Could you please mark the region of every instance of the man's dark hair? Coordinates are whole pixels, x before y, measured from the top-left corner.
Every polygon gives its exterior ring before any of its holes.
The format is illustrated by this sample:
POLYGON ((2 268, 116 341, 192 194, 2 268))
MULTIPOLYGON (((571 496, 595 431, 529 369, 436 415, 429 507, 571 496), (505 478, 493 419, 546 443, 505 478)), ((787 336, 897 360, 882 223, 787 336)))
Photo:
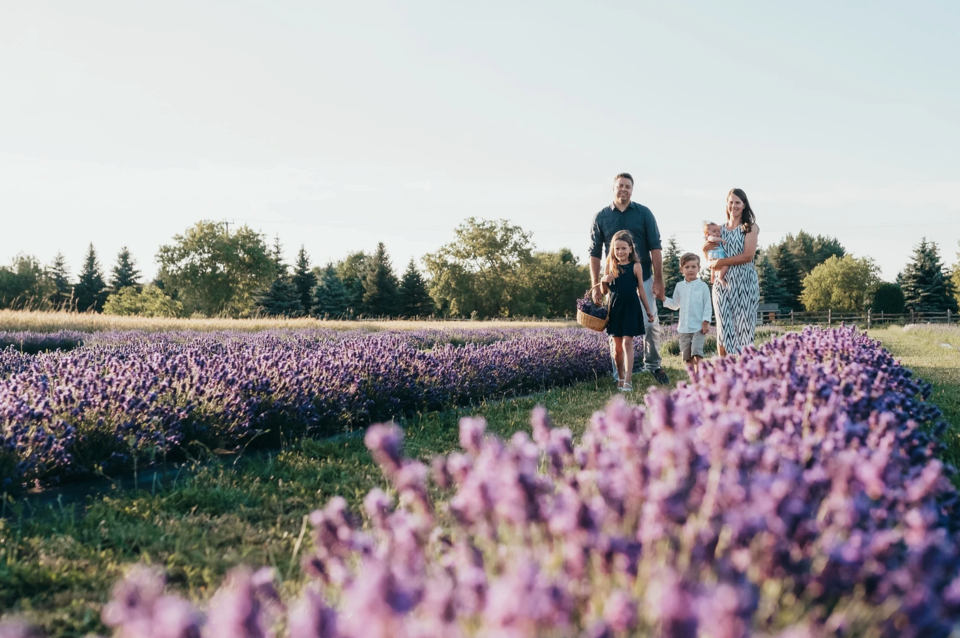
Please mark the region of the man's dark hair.
POLYGON ((621 178, 629 179, 630 180, 632 185, 635 183, 633 178, 631 174, 624 172, 625 173, 620 173, 614 177, 614 182, 621 178))

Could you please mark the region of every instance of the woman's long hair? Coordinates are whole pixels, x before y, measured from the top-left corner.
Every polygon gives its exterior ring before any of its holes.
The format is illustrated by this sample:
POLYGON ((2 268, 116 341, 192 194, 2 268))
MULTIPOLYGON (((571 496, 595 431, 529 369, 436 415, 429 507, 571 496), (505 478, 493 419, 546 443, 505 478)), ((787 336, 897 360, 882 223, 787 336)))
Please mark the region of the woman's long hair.
POLYGON ((615 233, 610 242, 606 268, 606 272, 612 274, 619 274, 619 263, 615 255, 615 245, 616 241, 625 241, 630 247, 630 255, 628 259, 630 263, 639 263, 639 259, 636 252, 634 240, 632 234, 626 230, 622 230, 615 233))
MULTIPOLYGON (((754 213, 749 203, 746 193, 741 188, 732 188, 728 194, 728 199, 731 194, 736 195, 744 204, 741 219, 741 229, 744 234, 751 232, 753 226, 756 222, 754 213)), ((729 212, 725 210, 728 224, 730 220, 729 212)))

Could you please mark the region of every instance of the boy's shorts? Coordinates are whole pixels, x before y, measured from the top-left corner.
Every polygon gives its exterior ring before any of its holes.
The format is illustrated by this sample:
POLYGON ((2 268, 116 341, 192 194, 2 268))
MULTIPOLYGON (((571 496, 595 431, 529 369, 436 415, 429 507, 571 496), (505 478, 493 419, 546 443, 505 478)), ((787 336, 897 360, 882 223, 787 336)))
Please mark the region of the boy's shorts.
POLYGON ((679 342, 681 354, 684 361, 689 361, 695 356, 704 357, 704 350, 705 336, 702 332, 698 331, 694 333, 679 333, 679 342))

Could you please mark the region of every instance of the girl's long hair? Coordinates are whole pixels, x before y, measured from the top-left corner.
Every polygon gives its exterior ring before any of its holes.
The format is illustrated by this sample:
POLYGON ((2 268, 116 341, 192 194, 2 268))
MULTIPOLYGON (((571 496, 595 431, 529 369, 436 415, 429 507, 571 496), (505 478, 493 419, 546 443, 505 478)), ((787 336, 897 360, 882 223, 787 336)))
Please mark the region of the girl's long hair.
POLYGON ((616 241, 625 241, 629 246, 631 251, 628 259, 630 263, 639 263, 639 259, 636 252, 633 236, 628 230, 621 230, 614 234, 611 240, 608 255, 606 267, 606 272, 612 274, 619 274, 619 263, 615 255, 615 245, 616 241))
MULTIPOLYGON (((741 188, 732 188, 728 194, 728 199, 731 194, 736 195, 743 203, 743 208, 740 228, 745 235, 751 232, 753 226, 756 222, 754 213, 749 203, 746 193, 741 188)), ((725 211, 728 223, 730 220, 729 212, 725 211)))

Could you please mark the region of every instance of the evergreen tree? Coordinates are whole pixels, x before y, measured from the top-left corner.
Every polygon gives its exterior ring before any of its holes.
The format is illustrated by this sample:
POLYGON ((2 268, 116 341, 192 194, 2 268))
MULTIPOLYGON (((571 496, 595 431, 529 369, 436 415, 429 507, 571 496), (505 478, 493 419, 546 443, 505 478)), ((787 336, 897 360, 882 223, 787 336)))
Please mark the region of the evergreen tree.
POLYGON ((287 266, 283 260, 283 250, 278 233, 275 237, 274 243, 270 251, 270 257, 272 262, 273 262, 277 278, 281 278, 287 276, 287 266))
POLYGON ((865 306, 870 309, 875 313, 880 312, 892 314, 898 314, 903 312, 905 301, 903 291, 898 283, 880 282, 869 288, 865 297, 865 306))
POLYGON ((100 312, 107 297, 108 292, 93 244, 91 242, 75 289, 76 309, 81 312, 93 311, 100 312))
POLYGON ((400 315, 406 317, 427 316, 433 313, 434 307, 432 299, 428 293, 424 279, 416 267, 412 257, 400 283, 399 291, 400 305, 400 315))
POLYGON ((298 292, 302 309, 304 314, 310 314, 313 304, 312 294, 317 282, 317 277, 311 269, 308 256, 303 245, 302 245, 298 253, 297 259, 294 270, 292 281, 298 292))
POLYGON ((782 302, 786 309, 796 309, 800 307, 800 296, 802 292, 802 281, 799 267, 792 252, 781 246, 772 246, 765 252, 773 265, 781 285, 782 292, 782 302))
POLYGON ((59 251, 54 258, 53 262, 47 269, 47 277, 51 284, 52 290, 51 289, 50 301, 55 309, 68 309, 71 304, 71 299, 73 295, 73 287, 69 281, 69 270, 64 255, 59 251))
POLYGON ((784 298, 783 289, 776 269, 766 252, 762 252, 758 251, 758 255, 756 259, 756 267, 759 281, 760 295, 760 302, 764 304, 778 304, 778 306, 784 305, 784 298))
POLYGON ((953 283, 947 275, 943 266, 936 242, 927 242, 925 238, 915 248, 912 260, 898 277, 898 281, 903 291, 906 310, 920 312, 943 312, 947 310, 957 311, 958 305, 954 295, 953 283))
POLYGON ((363 311, 366 315, 391 317, 396 315, 398 311, 399 291, 399 283, 390 263, 384 244, 380 241, 374 254, 371 258, 371 264, 367 275, 363 283, 364 292, 363 299, 363 311))
POLYGON ((358 315, 362 310, 364 290, 363 284, 367 274, 371 260, 364 252, 360 251, 351 254, 345 259, 336 264, 336 274, 346 291, 348 300, 345 312, 358 315))
POLYGON ((343 283, 338 276, 335 267, 329 263, 323 270, 313 293, 313 312, 317 317, 342 318, 347 314, 349 306, 349 295, 343 283))
POLYGON ((957 261, 953 266, 951 278, 954 292, 954 297, 960 304, 960 252, 957 253, 957 261))
MULTIPOLYGON (((676 284, 683 281, 684 277, 680 267, 680 258, 682 255, 679 249, 675 236, 671 236, 668 240, 666 249, 663 254, 663 262, 662 271, 665 290, 665 295, 670 296, 673 294, 676 284)), ((663 306, 661 301, 657 300, 657 305, 658 311, 663 311, 663 306)))
POLYGON ((800 280, 812 272, 815 267, 833 256, 840 258, 845 257, 846 251, 837 239, 821 235, 813 236, 802 230, 795 236, 789 233, 778 246, 792 253, 800 273, 800 280))
POLYGON ((112 292, 119 292, 122 288, 131 287, 135 287, 139 290, 139 284, 140 272, 136 269, 134 260, 133 260, 127 247, 123 247, 118 255, 116 266, 113 268, 110 283, 110 288, 112 292))
POLYGON ((278 277, 272 283, 269 288, 256 297, 255 306, 263 315, 293 317, 302 313, 302 307, 298 291, 293 283, 286 277, 278 277))

